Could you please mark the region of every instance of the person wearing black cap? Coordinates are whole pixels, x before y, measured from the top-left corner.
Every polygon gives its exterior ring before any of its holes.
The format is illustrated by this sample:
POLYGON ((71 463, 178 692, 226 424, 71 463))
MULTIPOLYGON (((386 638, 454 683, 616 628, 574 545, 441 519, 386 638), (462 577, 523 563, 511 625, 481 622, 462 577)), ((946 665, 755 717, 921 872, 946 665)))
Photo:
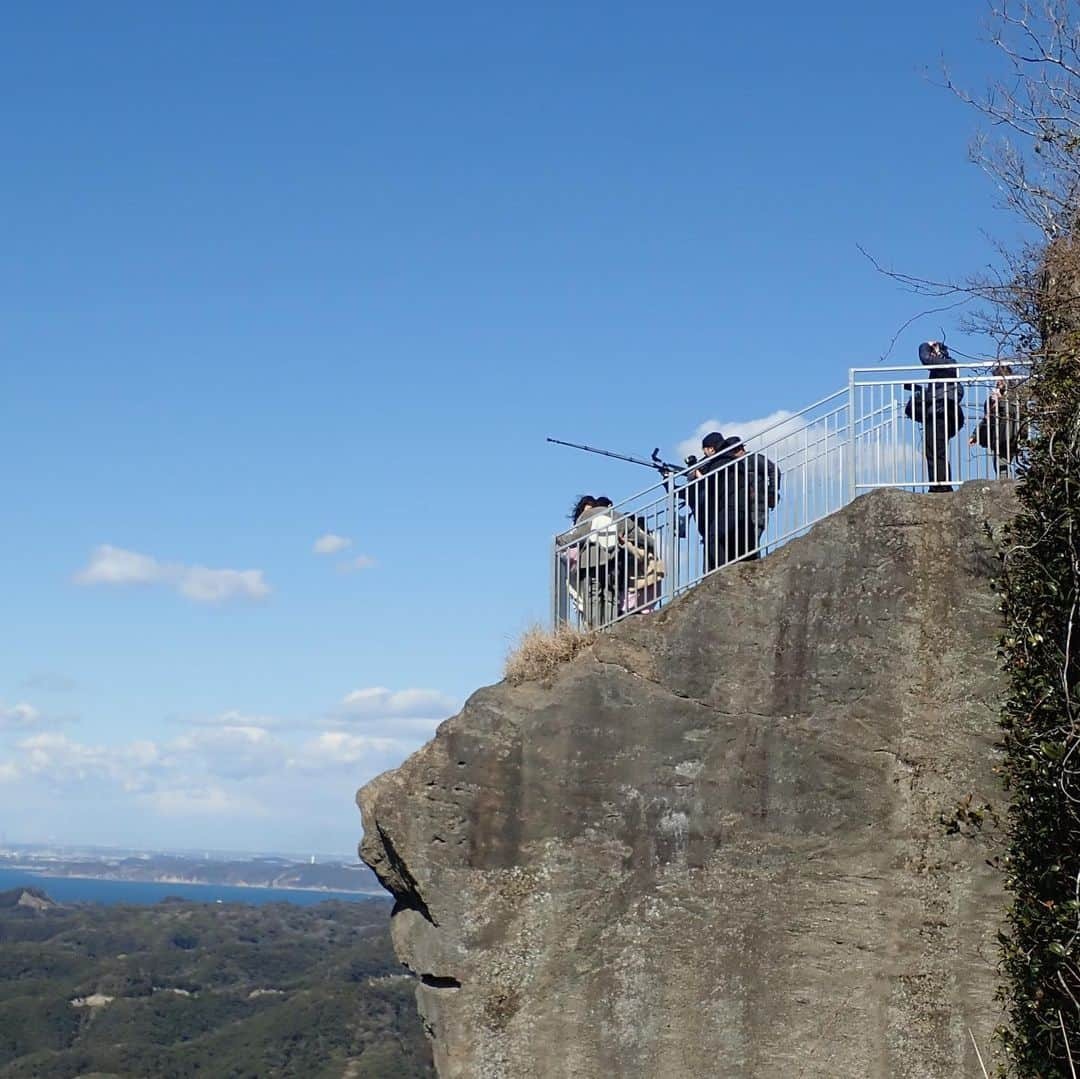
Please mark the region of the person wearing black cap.
POLYGON ((724 449, 736 440, 726 438, 721 432, 715 431, 705 435, 702 440, 702 448, 703 454, 707 457, 711 457, 724 449))
POLYGON ((924 454, 927 468, 928 488, 929 493, 952 493, 948 443, 964 425, 965 419, 960 403, 964 394, 964 387, 959 381, 959 369, 951 364, 947 346, 942 342, 931 341, 920 344, 918 353, 921 364, 930 367, 928 383, 904 384, 912 393, 905 407, 905 415, 923 426, 924 454))
POLYGON ((730 515, 733 525, 727 534, 727 561, 744 561, 757 560, 761 554, 761 538, 767 524, 768 511, 777 505, 780 486, 780 472, 777 466, 762 453, 748 454, 742 439, 732 437, 725 440, 720 452, 731 462, 732 482, 731 486, 732 504, 730 515))
POLYGON ((738 501, 735 496, 737 479, 731 469, 732 459, 726 451, 739 439, 726 439, 722 433, 714 431, 705 435, 702 440, 703 460, 687 475, 687 484, 676 492, 690 510, 702 540, 704 552, 703 570, 707 573, 725 564, 729 559, 729 549, 737 533, 735 510, 738 501))

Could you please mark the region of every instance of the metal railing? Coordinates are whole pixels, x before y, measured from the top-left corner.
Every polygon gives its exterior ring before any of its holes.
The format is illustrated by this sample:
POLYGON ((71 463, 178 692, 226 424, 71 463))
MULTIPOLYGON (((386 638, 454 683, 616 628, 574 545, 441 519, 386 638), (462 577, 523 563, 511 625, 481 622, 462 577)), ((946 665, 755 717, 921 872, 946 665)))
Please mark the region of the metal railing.
POLYGON ((1014 476, 1026 437, 1021 373, 1006 373, 989 362, 966 365, 858 368, 850 370, 848 386, 758 432, 732 451, 712 456, 617 503, 588 509, 571 528, 555 537, 552 558, 552 623, 600 630, 626 617, 658 609, 725 565, 760 558, 867 491, 883 486, 944 493, 963 481, 1014 476))

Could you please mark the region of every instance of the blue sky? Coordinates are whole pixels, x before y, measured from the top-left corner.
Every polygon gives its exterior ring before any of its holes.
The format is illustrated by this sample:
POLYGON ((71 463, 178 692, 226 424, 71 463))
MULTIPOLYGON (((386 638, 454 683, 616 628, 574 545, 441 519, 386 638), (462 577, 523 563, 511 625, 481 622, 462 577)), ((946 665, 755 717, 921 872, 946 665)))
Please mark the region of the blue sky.
MULTIPOLYGON (((856 244, 898 268, 940 276, 979 270, 993 255, 985 233, 1011 241, 1017 231, 966 154, 977 118, 932 82, 942 54, 977 89, 995 72, 981 0, 915 0, 888 16, 852 2, 808 6, 784 1, 758 8, 708 4, 407 5, 194 3, 168 13, 142 4, 24 6, 7 12, 0 56, 3 211, 0 220, 0 450, 8 466, 0 516, 0 826, 9 839, 350 851, 360 830, 351 799, 357 784, 400 759, 479 685, 496 680, 510 641, 547 611, 546 543, 580 490, 630 494, 649 474, 544 444, 548 434, 647 455, 657 443, 670 453, 707 418, 741 422, 806 404, 843 384, 848 366, 875 363, 900 325, 926 305, 872 271, 856 244), (313 551, 326 535, 351 541, 332 555, 313 551)), ((943 327, 963 343, 950 314, 920 320, 899 338, 900 359, 943 327)))

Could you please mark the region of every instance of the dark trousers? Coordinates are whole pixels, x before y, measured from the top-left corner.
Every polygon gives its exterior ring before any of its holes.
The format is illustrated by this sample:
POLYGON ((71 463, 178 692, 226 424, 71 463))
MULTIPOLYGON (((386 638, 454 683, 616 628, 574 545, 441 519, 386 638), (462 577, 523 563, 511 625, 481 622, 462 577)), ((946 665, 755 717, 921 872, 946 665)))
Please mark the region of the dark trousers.
POLYGON ((999 479, 1009 478, 1012 463, 1019 453, 1018 439, 1020 435, 1019 424, 1006 415, 999 414, 993 417, 989 415, 983 417, 975 433, 975 442, 988 450, 995 467, 999 479))
POLYGON ((617 617, 617 608, 616 597, 613 586, 613 580, 607 573, 597 574, 584 575, 578 585, 582 606, 581 614, 584 628, 589 629, 600 628, 617 617))
POLYGON ((723 530, 715 529, 709 532, 703 532, 702 537, 704 550, 703 561, 703 569, 706 574, 729 562, 727 536, 723 530))
POLYGON ((931 493, 952 493, 948 445, 951 436, 943 414, 929 419, 924 425, 924 453, 927 467, 928 489, 931 493))
POLYGON ((750 507, 736 518, 734 531, 730 535, 730 540, 728 548, 729 561, 751 561, 761 559, 761 542, 767 523, 767 518, 764 507, 750 507))
POLYGON ((759 526, 753 521, 741 524, 736 519, 730 519, 720 523, 718 527, 710 533, 703 534, 704 553, 703 566, 706 573, 732 562, 758 560, 760 556, 759 544, 764 525, 759 526))

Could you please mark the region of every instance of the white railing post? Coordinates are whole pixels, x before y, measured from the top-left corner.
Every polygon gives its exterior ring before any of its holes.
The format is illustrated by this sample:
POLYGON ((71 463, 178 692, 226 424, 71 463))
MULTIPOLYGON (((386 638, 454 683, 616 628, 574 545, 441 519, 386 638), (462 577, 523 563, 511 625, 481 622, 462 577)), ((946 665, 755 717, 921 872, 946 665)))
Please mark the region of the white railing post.
POLYGON ((559 554, 557 540, 553 540, 551 551, 550 581, 551 597, 551 630, 556 630, 560 627, 559 614, 559 575, 558 570, 559 554))
POLYGON ((667 490, 668 549, 665 555, 665 563, 666 589, 669 600, 677 594, 679 583, 679 531, 678 504, 675 492, 674 477, 668 477, 666 480, 667 490))
POLYGON ((855 369, 850 367, 849 372, 847 416, 848 436, 845 457, 844 469, 845 473, 844 496, 844 504, 850 503, 856 497, 856 469, 857 463, 856 438, 857 432, 855 400, 855 369))
MULTIPOLYGON (((925 423, 918 412, 907 418, 902 400, 914 383, 925 388, 925 366, 849 368, 848 384, 797 413, 782 413, 783 418, 748 440, 754 454, 759 453, 781 471, 781 498, 767 518, 764 547, 771 552, 854 499, 859 493, 880 487, 921 488, 921 461, 926 448, 925 423)), ((654 583, 645 587, 647 598, 603 616, 604 627, 630 614, 653 609, 658 596, 662 604, 696 584, 732 553, 715 551, 717 507, 677 487, 669 476, 611 507, 612 529, 625 519, 627 529, 644 528, 646 545, 662 556, 666 567, 658 590, 654 583), (679 528, 689 522, 693 525, 684 535, 679 528)), ((1016 443, 1027 426, 1018 392, 1007 398, 1004 425, 987 400, 996 387, 1002 393, 1028 376, 1019 372, 1002 376, 989 361, 968 365, 977 373, 940 380, 965 386, 967 423, 945 441, 951 456, 960 458, 950 484, 990 471, 1004 475, 1016 469, 1016 443), (970 435, 978 435, 978 461, 964 457, 970 435)), ((561 547, 556 536, 550 549, 551 625, 586 624, 597 612, 585 613, 570 597, 569 584, 586 585, 598 559, 579 560, 590 539, 603 540, 590 535, 561 547), (567 561, 571 550, 579 561, 567 561)), ((624 588, 632 564, 628 552, 621 555, 624 572, 619 580, 624 588)), ((732 464, 720 482, 734 482, 743 474, 732 464)), ((712 501, 724 496, 718 484, 712 501)), ((686 483, 689 468, 677 474, 686 483)), ((761 483, 755 470, 752 483, 761 483)), ((749 517, 743 524, 757 526, 749 517)), ((650 558, 639 556, 646 567, 650 558)))

